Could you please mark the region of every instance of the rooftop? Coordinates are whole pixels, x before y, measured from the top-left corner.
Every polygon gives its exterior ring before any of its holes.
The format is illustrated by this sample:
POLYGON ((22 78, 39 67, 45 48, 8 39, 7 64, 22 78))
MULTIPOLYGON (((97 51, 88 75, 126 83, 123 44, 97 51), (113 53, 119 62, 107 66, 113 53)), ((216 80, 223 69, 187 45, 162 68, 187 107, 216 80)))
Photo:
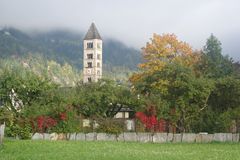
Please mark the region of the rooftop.
POLYGON ((101 37, 94 23, 93 22, 88 30, 87 34, 85 36, 84 40, 99 39, 101 40, 101 37))

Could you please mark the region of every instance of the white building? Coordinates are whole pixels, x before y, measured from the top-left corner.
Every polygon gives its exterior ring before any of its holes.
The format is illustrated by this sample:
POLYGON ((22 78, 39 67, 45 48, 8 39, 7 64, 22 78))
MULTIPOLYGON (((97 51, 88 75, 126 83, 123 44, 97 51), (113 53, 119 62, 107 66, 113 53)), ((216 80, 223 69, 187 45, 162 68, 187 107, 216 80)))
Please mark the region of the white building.
POLYGON ((102 78, 102 40, 100 35, 94 23, 92 23, 84 39, 83 44, 83 81, 84 83, 91 82, 96 82, 100 79, 102 78))

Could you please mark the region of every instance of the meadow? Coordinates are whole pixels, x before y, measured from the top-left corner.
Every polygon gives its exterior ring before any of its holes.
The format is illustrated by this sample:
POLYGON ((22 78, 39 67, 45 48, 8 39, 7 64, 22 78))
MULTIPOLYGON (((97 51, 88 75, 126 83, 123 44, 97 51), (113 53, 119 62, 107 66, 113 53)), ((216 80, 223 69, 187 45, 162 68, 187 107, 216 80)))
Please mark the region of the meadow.
POLYGON ((105 142, 71 141, 42 141, 20 140, 6 140, 3 146, 0 147, 0 160, 114 160, 181 160, 204 160, 208 159, 215 160, 240 160, 240 143, 208 143, 204 144, 194 143, 189 144, 185 143, 170 143, 158 144, 148 143, 126 142, 105 142))

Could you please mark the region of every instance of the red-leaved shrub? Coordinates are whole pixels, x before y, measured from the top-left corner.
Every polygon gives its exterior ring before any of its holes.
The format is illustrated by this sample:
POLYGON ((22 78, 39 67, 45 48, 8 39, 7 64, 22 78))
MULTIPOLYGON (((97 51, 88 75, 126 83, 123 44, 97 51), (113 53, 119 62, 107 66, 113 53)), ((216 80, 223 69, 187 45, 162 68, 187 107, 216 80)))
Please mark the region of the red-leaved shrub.
POLYGON ((166 121, 163 119, 162 118, 158 120, 156 115, 156 111, 154 107, 152 106, 150 106, 146 111, 146 113, 142 112, 136 112, 135 116, 143 125, 144 123, 144 127, 148 130, 154 131, 165 132, 166 130, 166 121))

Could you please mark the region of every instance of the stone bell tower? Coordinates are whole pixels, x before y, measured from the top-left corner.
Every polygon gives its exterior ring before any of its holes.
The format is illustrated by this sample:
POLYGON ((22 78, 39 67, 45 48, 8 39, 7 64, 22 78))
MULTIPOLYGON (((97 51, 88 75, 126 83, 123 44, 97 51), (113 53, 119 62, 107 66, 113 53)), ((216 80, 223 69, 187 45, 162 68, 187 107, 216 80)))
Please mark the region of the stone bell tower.
POLYGON ((102 78, 102 40, 100 35, 94 23, 92 23, 84 39, 83 44, 83 82, 85 83, 92 82, 96 82, 100 79, 102 78))

